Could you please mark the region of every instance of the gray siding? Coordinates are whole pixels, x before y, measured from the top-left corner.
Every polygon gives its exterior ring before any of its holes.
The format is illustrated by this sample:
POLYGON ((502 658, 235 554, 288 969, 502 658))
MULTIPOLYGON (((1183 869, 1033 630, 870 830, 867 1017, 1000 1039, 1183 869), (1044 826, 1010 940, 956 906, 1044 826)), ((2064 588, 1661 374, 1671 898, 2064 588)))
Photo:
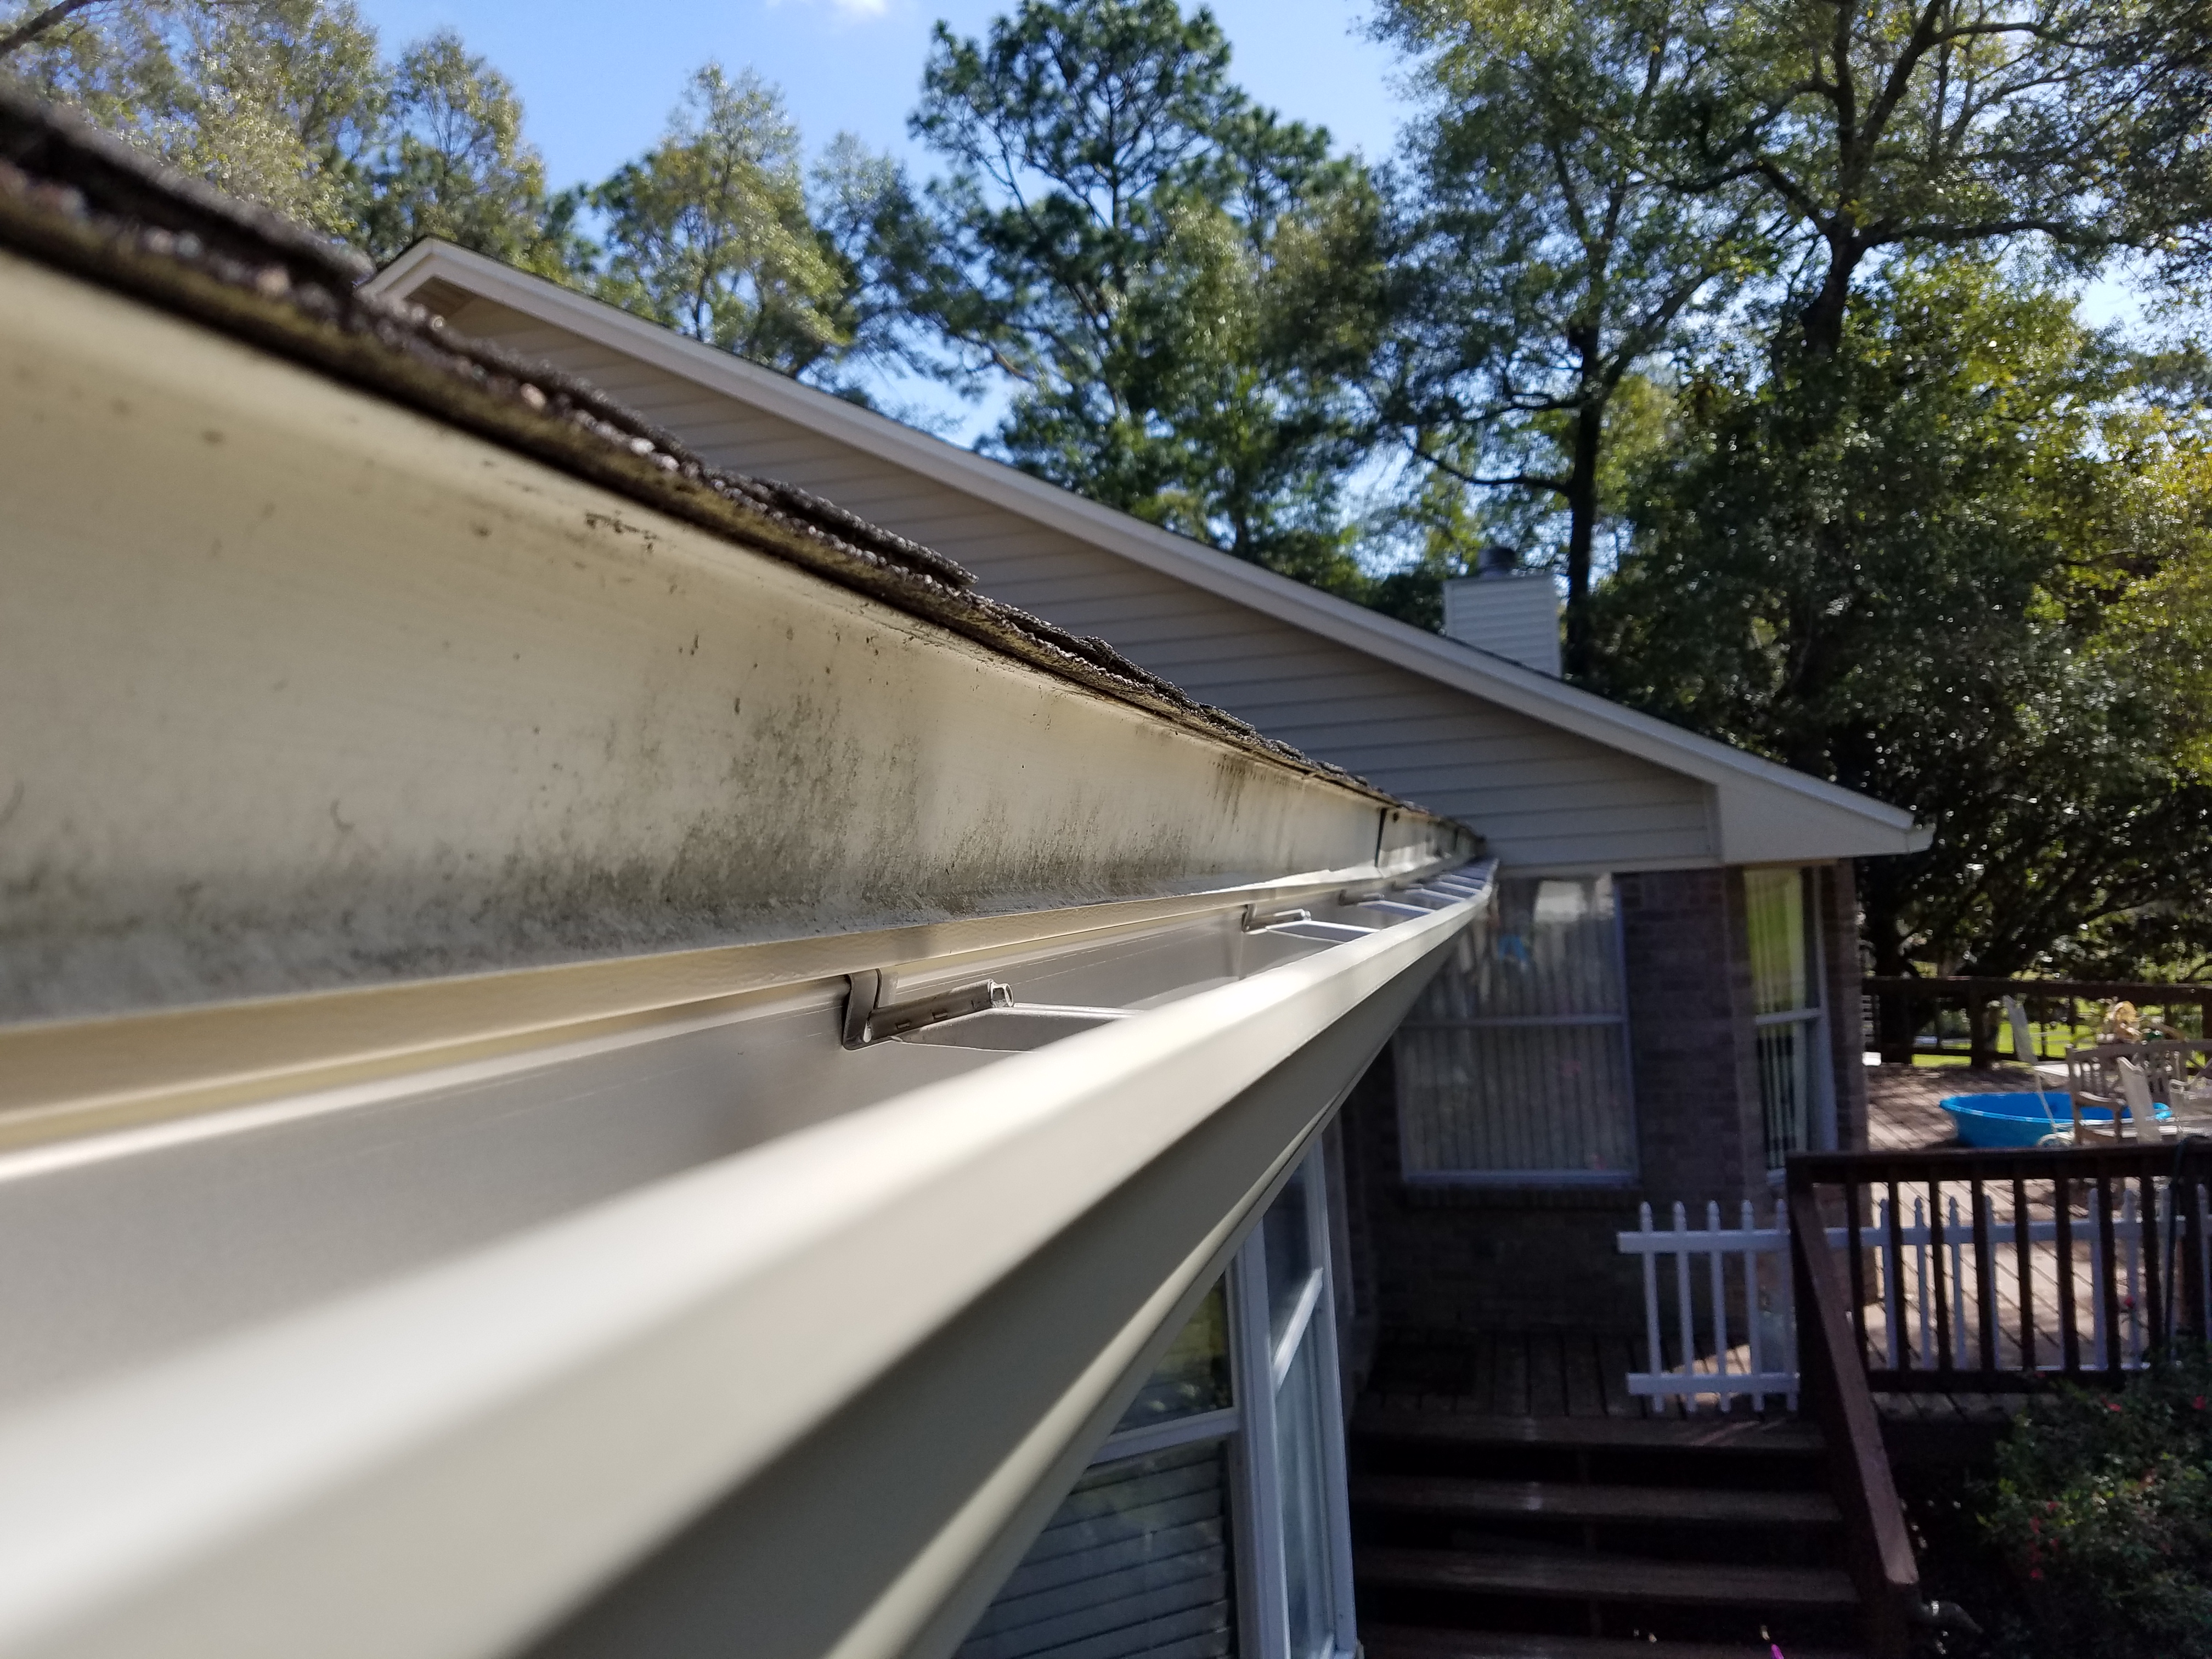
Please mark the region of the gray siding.
POLYGON ((1078 633, 1099 635, 1146 667, 1305 752, 1346 767, 1389 791, 1472 824, 1505 864, 1522 869, 1682 867, 1715 856, 1706 785, 1544 724, 1137 564, 915 472, 499 305, 477 299, 451 314, 457 331, 496 340, 586 377, 679 436, 716 465, 796 483, 962 562, 992 594, 1078 633))

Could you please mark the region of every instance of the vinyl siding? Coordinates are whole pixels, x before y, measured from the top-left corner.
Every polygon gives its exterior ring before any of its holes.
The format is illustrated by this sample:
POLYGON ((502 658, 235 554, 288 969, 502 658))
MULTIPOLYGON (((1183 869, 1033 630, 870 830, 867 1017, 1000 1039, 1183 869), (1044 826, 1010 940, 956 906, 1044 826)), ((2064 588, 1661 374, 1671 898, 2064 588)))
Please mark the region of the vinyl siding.
POLYGON ((1676 867, 1711 861, 1715 854, 1708 786, 1622 751, 1577 737, 1141 566, 921 474, 494 303, 477 299, 451 313, 452 325, 579 374, 678 436, 714 465, 797 484, 961 562, 990 593, 1078 633, 1097 635, 1149 669, 1312 756, 1335 763, 1393 793, 1473 825, 1505 866, 1524 871, 1676 867))

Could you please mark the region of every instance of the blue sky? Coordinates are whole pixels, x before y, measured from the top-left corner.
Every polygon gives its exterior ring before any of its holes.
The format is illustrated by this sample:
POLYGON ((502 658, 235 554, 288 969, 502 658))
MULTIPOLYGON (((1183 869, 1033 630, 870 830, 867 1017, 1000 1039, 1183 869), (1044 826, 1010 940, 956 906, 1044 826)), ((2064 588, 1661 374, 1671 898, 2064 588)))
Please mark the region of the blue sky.
MULTIPOLYGON (((588 0, 356 0, 390 57, 428 31, 447 25, 513 81, 525 105, 526 132, 545 159, 553 186, 597 181, 655 142, 691 72, 712 58, 731 69, 748 64, 781 88, 811 155, 842 131, 904 157, 919 175, 934 171, 933 158, 906 135, 934 23, 943 18, 961 35, 980 36, 1012 0, 633 0, 616 7, 588 0)), ((1218 0, 1212 9, 1233 46, 1232 75, 1253 96, 1289 117, 1328 127, 1338 143, 1380 161, 1395 148, 1406 106, 1394 86, 1399 59, 1365 33, 1368 0, 1218 0)), ((970 445, 996 426, 1006 405, 1000 388, 973 403, 934 383, 904 378, 874 389, 885 410, 970 445)))
MULTIPOLYGON (((555 185, 596 180, 654 142, 689 74, 711 57, 732 69, 748 64, 782 88, 811 153, 840 131, 853 131, 875 148, 894 149, 926 171, 928 159, 907 137, 903 123, 916 100, 932 25, 941 17, 962 34, 980 35, 1009 0, 631 0, 617 7, 585 0, 359 0, 389 55, 429 29, 448 24, 513 80, 524 100, 530 135, 545 157, 555 185)), ((1395 55, 1364 34, 1364 0, 1226 0, 1212 8, 1234 46, 1233 75, 1254 95, 1289 116, 1328 126, 1341 143, 1379 161, 1394 145, 1402 107, 1392 88, 1395 55)))

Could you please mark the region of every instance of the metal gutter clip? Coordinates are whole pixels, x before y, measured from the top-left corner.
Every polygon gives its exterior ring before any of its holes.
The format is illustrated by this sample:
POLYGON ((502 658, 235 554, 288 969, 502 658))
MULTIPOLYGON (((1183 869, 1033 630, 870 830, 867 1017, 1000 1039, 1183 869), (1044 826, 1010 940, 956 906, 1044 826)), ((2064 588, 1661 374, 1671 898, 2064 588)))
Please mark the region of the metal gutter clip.
POLYGON ((848 976, 849 988, 842 1034, 842 1047, 851 1050, 915 1031, 939 1023, 1012 1005, 1012 991, 1004 984, 988 980, 898 1003, 878 1004, 882 979, 881 970, 864 970, 848 976))
POLYGON ((1095 1026, 1132 1017, 1129 1009, 1015 1004, 1011 988, 989 979, 896 1003, 881 1004, 882 970, 866 970, 851 975, 841 1040, 844 1048, 854 1050, 892 1039, 1005 1051, 1025 1050, 1095 1026))

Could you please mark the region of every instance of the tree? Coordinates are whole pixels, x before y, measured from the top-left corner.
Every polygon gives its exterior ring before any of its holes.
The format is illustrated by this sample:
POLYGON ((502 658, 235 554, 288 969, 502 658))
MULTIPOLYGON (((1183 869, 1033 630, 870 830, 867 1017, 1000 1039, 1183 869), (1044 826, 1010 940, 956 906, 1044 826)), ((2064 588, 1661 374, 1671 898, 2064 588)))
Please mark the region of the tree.
POLYGON ((1555 507, 1565 514, 1566 673, 1579 679, 1590 670, 1588 607, 1607 447, 1618 393, 1645 362, 1674 345, 1689 319, 1724 305, 1769 259, 1758 196, 1740 185, 1693 196, 1667 182, 1690 161, 1674 125, 1674 102, 1700 70, 1690 0, 1390 0, 1379 29, 1415 54, 1429 110, 1413 132, 1395 272, 1395 318, 1377 401, 1414 456, 1468 489, 1517 497, 1525 536, 1555 507))
POLYGON ((696 73, 659 146, 593 190, 592 198, 605 216, 608 259, 600 292, 613 301, 696 337, 795 374, 831 356, 848 342, 837 313, 845 293, 844 275, 808 217, 798 134, 776 90, 748 70, 732 76, 712 62, 696 73))
POLYGON ((856 400, 867 401, 864 387, 890 374, 921 367, 931 299, 951 280, 934 221, 902 166, 890 156, 871 151, 854 135, 842 132, 833 139, 810 173, 809 207, 816 234, 836 276, 836 300, 826 311, 840 345, 833 355, 808 366, 807 378, 856 400))
POLYGON ((2144 399, 2141 366, 2082 327, 2064 295, 1980 262, 1953 261, 1897 267, 1854 304, 1832 356, 1717 365, 1684 389, 1677 453, 1650 470, 1629 553, 1596 603, 1600 688, 1649 711, 1913 810, 1937 830, 1927 853, 1865 866, 1862 894, 1877 972, 1899 973, 1914 961, 1990 975, 2089 963, 2146 908, 2212 884, 2212 700, 2204 696, 2206 614, 2179 615, 2174 604, 2205 572, 2212 504, 2201 411, 2160 410, 2144 399))
POLYGON ((228 190, 339 234, 353 229, 346 188, 348 172, 379 118, 386 92, 374 37, 351 4, 308 0, 97 0, 91 6, 52 6, 26 13, 0 39, 0 59, 44 95, 77 105, 96 121, 228 190))
POLYGON ((1054 482, 1322 585, 1355 590, 1364 581, 1336 507, 1342 479, 1367 446, 1346 388, 1364 369, 1380 316, 1379 201, 1364 167, 1330 155, 1326 134, 1260 111, 1228 80, 1229 46, 1208 12, 1183 16, 1174 0, 1105 0, 1091 5, 1029 0, 977 42, 939 26, 912 130, 951 163, 935 197, 960 273, 933 296, 929 315, 959 374, 1003 374, 1015 386, 1012 410, 995 441, 1010 460, 1054 482))
POLYGON ((1676 117, 1701 160, 1677 180, 1697 190, 1754 183, 1795 220, 1806 243, 1795 328, 1802 348, 1825 356, 1838 349, 1853 283, 1871 257, 1887 250, 1993 248, 2033 234, 2086 265, 2121 247, 2171 250, 2197 240, 2212 200, 2206 172, 2212 158, 2212 16, 2197 0, 1706 0, 1698 75, 1676 104, 1676 117))
POLYGON ((373 147, 352 174, 352 213, 362 246, 376 260, 388 260, 425 237, 440 237, 550 276, 565 274, 575 257, 567 219, 548 201, 543 161, 522 136, 523 109, 511 83, 449 29, 438 31, 410 46, 396 65, 373 147))

